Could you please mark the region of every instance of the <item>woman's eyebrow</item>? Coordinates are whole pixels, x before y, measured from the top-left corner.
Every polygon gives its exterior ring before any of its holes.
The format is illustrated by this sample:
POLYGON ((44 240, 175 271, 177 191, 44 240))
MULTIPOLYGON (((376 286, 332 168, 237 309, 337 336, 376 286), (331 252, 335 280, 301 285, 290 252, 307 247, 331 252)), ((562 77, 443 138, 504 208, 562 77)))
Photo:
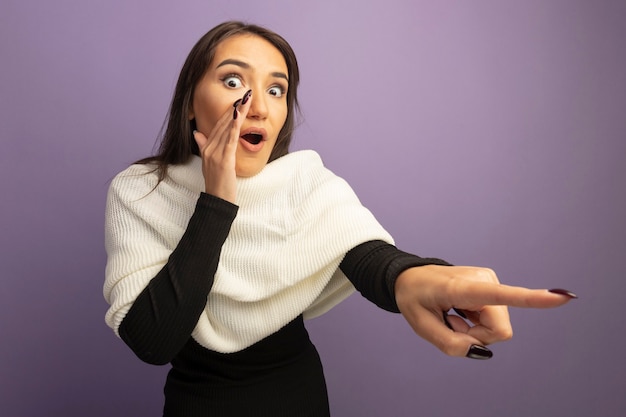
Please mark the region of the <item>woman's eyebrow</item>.
MULTIPOLYGON (((242 61, 235 59, 226 59, 219 64, 215 67, 218 68, 227 65, 233 65, 238 66, 244 69, 250 69, 251 65, 243 61, 242 61)), ((281 72, 272 72, 271 74, 273 77, 286 79, 284 80, 289 81, 288 77, 285 73, 281 72)))
POLYGON ((288 83, 289 80, 288 77, 285 73, 279 72, 274 72, 271 74, 273 77, 285 79, 288 83))
POLYGON ((251 66, 247 63, 239 60, 233 59, 226 59, 219 64, 218 64, 216 68, 227 65, 235 65, 241 67, 245 69, 249 69, 250 67, 251 66))

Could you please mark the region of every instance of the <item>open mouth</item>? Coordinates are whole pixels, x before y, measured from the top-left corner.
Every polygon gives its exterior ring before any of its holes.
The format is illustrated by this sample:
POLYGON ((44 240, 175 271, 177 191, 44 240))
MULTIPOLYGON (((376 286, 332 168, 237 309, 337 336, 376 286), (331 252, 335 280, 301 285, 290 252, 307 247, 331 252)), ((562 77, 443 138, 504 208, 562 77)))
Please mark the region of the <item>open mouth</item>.
POLYGON ((259 144, 263 139, 263 135, 262 134, 254 133, 248 133, 241 136, 241 137, 248 142, 255 145, 259 144))

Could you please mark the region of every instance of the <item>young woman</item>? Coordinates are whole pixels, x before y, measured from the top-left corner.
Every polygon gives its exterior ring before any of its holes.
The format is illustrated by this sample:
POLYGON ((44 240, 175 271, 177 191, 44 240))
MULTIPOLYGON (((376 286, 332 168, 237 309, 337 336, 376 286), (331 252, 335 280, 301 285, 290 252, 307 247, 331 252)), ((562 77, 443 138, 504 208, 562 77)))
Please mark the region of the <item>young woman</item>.
POLYGON ((134 164, 114 178, 108 194, 106 217, 106 246, 108 257, 104 294, 110 305, 105 320, 141 360, 154 364, 172 364, 165 386, 164 416, 328 416, 329 408, 321 363, 303 325, 303 319, 322 314, 357 289, 370 300, 388 311, 401 312, 415 331, 449 355, 483 359, 492 356, 486 345, 512 337, 506 305, 529 307, 556 307, 576 296, 565 290, 534 290, 500 285, 494 272, 486 268, 452 266, 440 259, 418 257, 398 250, 389 235, 360 203, 348 185, 324 167, 314 151, 288 152, 297 107, 298 65, 291 47, 282 37, 261 27, 228 21, 207 32, 192 49, 183 67, 174 94, 167 125, 158 154, 134 164), (446 313, 453 308, 469 321, 446 313))

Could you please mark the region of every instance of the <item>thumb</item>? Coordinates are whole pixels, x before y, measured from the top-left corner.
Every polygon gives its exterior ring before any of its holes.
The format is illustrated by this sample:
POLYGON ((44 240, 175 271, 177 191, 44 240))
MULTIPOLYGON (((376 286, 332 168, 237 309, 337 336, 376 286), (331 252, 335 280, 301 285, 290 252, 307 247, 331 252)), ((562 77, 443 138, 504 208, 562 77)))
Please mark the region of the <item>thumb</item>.
MULTIPOLYGON (((423 308, 419 308, 401 312, 416 334, 432 344, 445 354, 456 357, 466 357, 476 359, 488 359, 492 357, 492 352, 483 345, 483 342, 462 331, 454 331, 448 321, 445 313, 437 313, 423 308)), ((458 323, 453 323, 457 327, 458 323)))
POLYGON ((199 149, 201 150, 207 145, 208 141, 208 140, 205 135, 197 130, 193 130, 193 137, 197 144, 199 149))

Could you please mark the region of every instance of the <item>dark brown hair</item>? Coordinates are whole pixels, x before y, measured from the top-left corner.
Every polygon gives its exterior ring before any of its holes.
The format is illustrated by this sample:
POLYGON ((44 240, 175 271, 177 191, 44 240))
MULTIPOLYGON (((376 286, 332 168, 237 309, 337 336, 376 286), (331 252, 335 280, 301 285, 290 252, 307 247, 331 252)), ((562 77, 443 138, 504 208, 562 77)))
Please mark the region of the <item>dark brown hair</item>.
POLYGON ((298 109, 297 88, 299 81, 299 71, 296 57, 291 47, 286 40, 279 35, 265 28, 256 25, 235 21, 229 21, 216 26, 204 35, 195 45, 190 52, 181 70, 175 89, 166 121, 162 130, 158 152, 154 155, 137 161, 138 164, 155 164, 159 174, 159 182, 167 176, 167 166, 186 163, 192 155, 199 155, 199 150, 192 134, 193 128, 188 116, 196 87, 204 75, 212 61, 218 44, 224 40, 235 35, 244 34, 250 34, 262 37, 278 49, 284 57, 288 71, 289 84, 286 98, 288 111, 287 116, 268 161, 274 160, 288 153, 295 124, 295 114, 298 109))

